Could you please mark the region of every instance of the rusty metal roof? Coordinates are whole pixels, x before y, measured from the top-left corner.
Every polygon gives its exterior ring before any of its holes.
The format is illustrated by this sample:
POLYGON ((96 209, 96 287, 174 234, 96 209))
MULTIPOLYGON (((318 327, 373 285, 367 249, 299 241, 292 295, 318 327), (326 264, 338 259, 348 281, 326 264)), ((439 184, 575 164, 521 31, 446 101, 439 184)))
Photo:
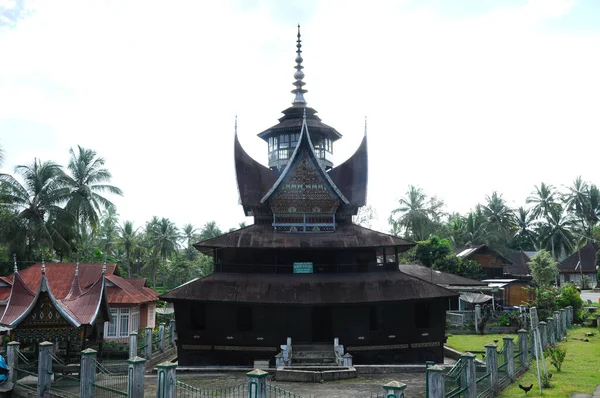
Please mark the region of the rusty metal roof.
POLYGON ((220 236, 199 242, 193 245, 200 251, 210 255, 212 248, 224 248, 228 247, 243 248, 259 248, 263 249, 274 248, 287 249, 334 248, 382 247, 401 246, 409 248, 416 244, 395 236, 376 231, 354 224, 339 224, 335 232, 311 233, 275 233, 272 226, 254 224, 220 236))
POLYGON ((21 316, 32 304, 36 296, 28 286, 24 282, 19 273, 13 279, 12 287, 6 308, 2 317, 0 323, 5 325, 9 325, 21 316))
POLYGON ((576 251, 561 262, 558 266, 559 272, 564 273, 596 273, 596 254, 600 248, 600 245, 593 243, 588 243, 578 251, 576 251), (579 261, 581 255, 581 264, 578 265, 579 261), (583 271, 579 268, 582 267, 583 271))
POLYGON ((187 283, 159 297, 166 300, 191 300, 215 302, 233 302, 275 304, 343 304, 428 299, 458 296, 456 293, 439 286, 397 271, 384 271, 367 273, 307 274, 247 274, 218 272, 204 278, 187 283))
POLYGON ((420 279, 444 286, 487 286, 487 284, 480 281, 470 279, 460 276, 432 269, 421 265, 413 264, 400 264, 398 269, 402 272, 420 279))

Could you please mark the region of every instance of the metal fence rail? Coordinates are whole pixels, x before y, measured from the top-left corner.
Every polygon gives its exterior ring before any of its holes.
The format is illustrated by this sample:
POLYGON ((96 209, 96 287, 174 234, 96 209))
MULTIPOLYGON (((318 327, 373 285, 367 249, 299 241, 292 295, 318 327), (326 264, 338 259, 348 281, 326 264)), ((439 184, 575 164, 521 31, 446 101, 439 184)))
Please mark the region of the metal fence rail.
POLYGON ((477 367, 476 372, 476 390, 478 398, 487 398, 493 396, 491 385, 491 375, 485 367, 477 367))
POLYGON ((467 386, 463 378, 463 371, 465 364, 461 357, 457 362, 444 377, 445 391, 445 397, 448 398, 458 397, 466 390, 467 386))
POLYGON ((301 395, 288 391, 273 384, 267 383, 266 385, 267 395, 266 393, 267 398, 276 398, 280 397, 293 398, 303 398, 301 395))
POLYGON ((37 391, 38 371, 38 363, 37 359, 33 360, 27 358, 26 355, 19 350, 16 350, 17 354, 17 363, 14 369, 15 373, 15 384, 28 390, 33 391, 37 391))
POLYGON ((245 382, 241 384, 223 387, 215 389, 211 389, 196 387, 183 382, 179 380, 176 380, 175 391, 175 397, 186 398, 210 398, 214 397, 225 398, 245 398, 248 396, 247 389, 247 383, 245 382))
POLYGON ((95 360, 93 360, 96 367, 97 374, 95 383, 93 385, 96 397, 101 398, 107 398, 127 396, 128 394, 128 374, 116 374, 109 371, 103 366, 95 360))

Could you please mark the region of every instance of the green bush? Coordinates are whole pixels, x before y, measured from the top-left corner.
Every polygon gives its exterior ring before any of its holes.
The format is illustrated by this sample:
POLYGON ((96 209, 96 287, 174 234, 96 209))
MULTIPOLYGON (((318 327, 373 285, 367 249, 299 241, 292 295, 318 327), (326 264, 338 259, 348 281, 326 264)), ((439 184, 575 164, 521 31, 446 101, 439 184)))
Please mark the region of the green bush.
POLYGON ((562 348, 557 345, 553 347, 549 344, 547 347, 547 352, 551 363, 556 369, 559 373, 561 370, 562 364, 566 356, 567 351, 566 348, 562 348))
POLYGON ((568 283, 562 286, 560 290, 560 295, 556 299, 556 303, 559 308, 564 308, 568 306, 572 306, 575 311, 579 311, 583 306, 583 301, 580 296, 580 292, 577 290, 573 284, 568 283))

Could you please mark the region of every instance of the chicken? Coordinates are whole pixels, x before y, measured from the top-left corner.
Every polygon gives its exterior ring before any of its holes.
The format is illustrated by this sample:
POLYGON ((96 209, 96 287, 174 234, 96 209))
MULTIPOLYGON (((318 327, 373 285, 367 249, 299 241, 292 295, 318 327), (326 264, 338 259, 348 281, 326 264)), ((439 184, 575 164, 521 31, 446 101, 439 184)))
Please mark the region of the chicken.
POLYGON ((533 385, 532 383, 530 386, 526 387, 520 384, 519 383, 519 388, 523 390, 525 393, 526 394, 532 389, 533 385))

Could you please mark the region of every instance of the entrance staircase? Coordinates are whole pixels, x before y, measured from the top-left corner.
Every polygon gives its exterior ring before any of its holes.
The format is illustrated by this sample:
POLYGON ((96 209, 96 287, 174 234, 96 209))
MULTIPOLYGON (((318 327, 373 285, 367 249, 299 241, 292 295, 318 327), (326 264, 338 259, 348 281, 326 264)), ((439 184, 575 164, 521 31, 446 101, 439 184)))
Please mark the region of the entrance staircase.
POLYGON ((293 353, 291 359, 291 367, 297 367, 328 366, 328 367, 337 366, 335 354, 332 344, 297 344, 293 346, 293 353))

